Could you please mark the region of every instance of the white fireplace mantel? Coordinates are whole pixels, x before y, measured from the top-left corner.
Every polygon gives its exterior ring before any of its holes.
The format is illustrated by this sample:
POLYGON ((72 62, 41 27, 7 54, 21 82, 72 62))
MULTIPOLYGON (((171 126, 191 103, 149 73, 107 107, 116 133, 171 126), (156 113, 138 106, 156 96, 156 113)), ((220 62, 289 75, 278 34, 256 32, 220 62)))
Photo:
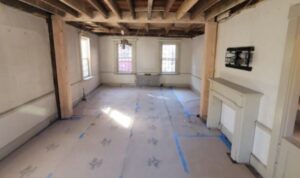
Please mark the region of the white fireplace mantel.
POLYGON ((209 103, 207 123, 207 128, 218 128, 222 130, 222 131, 232 143, 231 152, 231 158, 239 163, 249 163, 252 150, 255 131, 255 123, 257 119, 260 101, 262 94, 258 92, 244 87, 220 78, 215 78, 210 80, 210 88, 209 103))

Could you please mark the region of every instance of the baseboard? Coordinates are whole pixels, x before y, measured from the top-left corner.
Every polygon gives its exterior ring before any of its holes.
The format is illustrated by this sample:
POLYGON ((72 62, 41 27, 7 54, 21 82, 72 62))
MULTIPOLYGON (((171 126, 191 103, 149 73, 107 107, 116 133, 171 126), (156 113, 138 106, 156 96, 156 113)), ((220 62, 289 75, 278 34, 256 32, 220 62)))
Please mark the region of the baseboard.
POLYGON ((200 91, 198 90, 194 87, 192 86, 194 85, 190 85, 191 90, 199 96, 201 96, 200 91))
MULTIPOLYGON (((75 107, 82 101, 83 97, 83 96, 79 98, 73 101, 72 102, 73 109, 75 107)), ((86 96, 87 98, 91 95, 99 88, 103 85, 101 82, 100 84, 88 93, 87 94, 86 96)))
POLYGON ((137 85, 134 83, 102 83, 103 86, 120 87, 128 87, 126 86, 130 87, 134 87, 137 85))
POLYGON ((166 83, 162 83, 163 87, 167 87, 182 88, 187 88, 191 89, 191 86, 188 84, 178 84, 166 83))
POLYGON ((39 133, 41 132, 57 119, 57 114, 54 114, 32 128, 14 140, 5 146, 0 149, 0 160, 4 159, 6 157, 15 151, 31 139, 39 133))

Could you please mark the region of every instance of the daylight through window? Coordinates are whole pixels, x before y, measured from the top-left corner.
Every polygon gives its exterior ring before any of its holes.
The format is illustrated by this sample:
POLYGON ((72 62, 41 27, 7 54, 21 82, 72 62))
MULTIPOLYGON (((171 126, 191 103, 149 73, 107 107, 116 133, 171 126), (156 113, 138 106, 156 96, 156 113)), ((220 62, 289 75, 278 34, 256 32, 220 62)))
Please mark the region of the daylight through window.
POLYGON ((177 48, 176 44, 163 44, 162 47, 162 73, 175 73, 176 71, 176 52, 177 48))

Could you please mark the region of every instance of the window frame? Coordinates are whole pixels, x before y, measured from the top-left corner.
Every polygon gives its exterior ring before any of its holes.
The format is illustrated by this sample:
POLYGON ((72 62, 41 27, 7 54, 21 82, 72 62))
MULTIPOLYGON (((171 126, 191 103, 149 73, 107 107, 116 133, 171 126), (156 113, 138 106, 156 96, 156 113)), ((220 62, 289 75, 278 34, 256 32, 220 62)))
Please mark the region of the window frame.
POLYGON ((132 71, 130 72, 120 72, 119 69, 119 62, 118 49, 118 45, 121 43, 121 39, 118 39, 114 40, 114 47, 115 63, 115 73, 121 75, 131 75, 136 73, 136 40, 132 39, 125 38, 129 41, 130 45, 131 43, 132 51, 132 71))
POLYGON ((179 75, 180 58, 180 43, 177 41, 161 41, 160 46, 160 74, 163 75, 179 75), (162 53, 163 55, 163 45, 174 45, 176 46, 176 50, 175 67, 175 71, 173 72, 163 72, 162 69, 163 62, 163 58, 162 53))
POLYGON ((83 80, 88 80, 92 78, 93 78, 92 69, 91 51, 91 38, 88 36, 84 34, 80 34, 79 40, 80 52, 80 57, 81 71, 81 75, 83 80), (82 44, 81 42, 82 38, 88 39, 89 45, 88 63, 88 71, 89 75, 88 76, 84 76, 83 66, 82 49, 82 44))

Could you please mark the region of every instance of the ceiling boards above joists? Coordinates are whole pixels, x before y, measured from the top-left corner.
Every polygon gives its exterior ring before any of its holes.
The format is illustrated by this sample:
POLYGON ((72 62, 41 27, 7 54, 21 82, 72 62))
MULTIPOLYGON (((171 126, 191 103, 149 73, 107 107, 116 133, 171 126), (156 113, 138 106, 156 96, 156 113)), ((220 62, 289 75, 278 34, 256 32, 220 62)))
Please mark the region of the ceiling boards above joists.
POLYGON ((177 17, 178 19, 182 18, 194 5, 200 0, 184 0, 180 7, 179 8, 177 12, 177 17))
POLYGON ((228 12, 230 16, 232 12, 236 12, 243 9, 247 6, 252 5, 263 0, 0 0, 0 2, 8 1, 12 4, 11 2, 22 2, 52 14, 62 16, 64 21, 77 27, 86 30, 102 35, 120 35, 122 31, 127 35, 161 36, 184 37, 191 37, 205 33, 204 32, 204 25, 207 20, 211 21, 224 12, 228 12))
POLYGON ((131 15, 134 20, 136 17, 135 9, 133 0, 127 0, 127 1, 131 15))
POLYGON ((102 15, 103 15, 104 18, 107 18, 108 17, 108 13, 106 9, 104 8, 102 4, 100 4, 98 0, 86 0, 102 15))
POLYGON ((119 19, 120 17, 121 19, 122 15, 119 8, 115 2, 114 0, 104 0, 104 2, 110 9, 119 19))
POLYGON ((70 7, 76 10, 82 14, 83 15, 85 15, 89 17, 89 18, 93 18, 94 17, 93 13, 94 12, 89 10, 91 9, 88 9, 87 5, 84 1, 72 0, 59 0, 63 3, 64 3, 70 7))
POLYGON ((59 1, 49 0, 40 0, 42 1, 47 4, 48 4, 54 8, 56 8, 60 10, 66 12, 64 13, 68 13, 73 16, 78 18, 79 16, 80 18, 80 13, 73 9, 63 3, 59 1))
POLYGON ((62 11, 57 8, 55 8, 48 4, 42 1, 38 0, 21 0, 21 2, 23 2, 27 4, 32 5, 34 7, 39 8, 47 12, 57 15, 64 17, 67 14, 63 11, 62 11))

